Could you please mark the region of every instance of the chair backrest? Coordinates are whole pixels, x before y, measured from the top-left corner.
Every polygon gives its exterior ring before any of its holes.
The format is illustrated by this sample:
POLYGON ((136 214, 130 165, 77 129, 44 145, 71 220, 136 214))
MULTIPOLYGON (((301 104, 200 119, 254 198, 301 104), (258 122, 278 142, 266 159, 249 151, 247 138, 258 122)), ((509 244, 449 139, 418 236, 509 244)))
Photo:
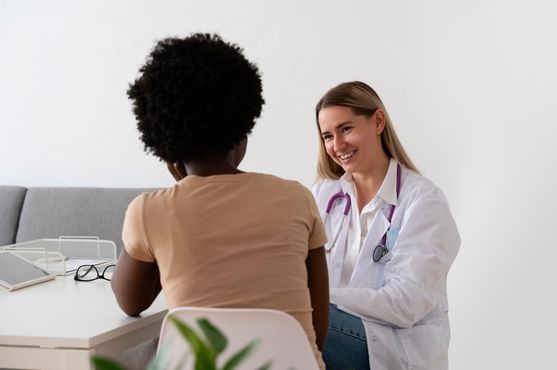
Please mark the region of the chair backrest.
POLYGON ((280 311, 268 309, 236 308, 212 308, 180 307, 172 310, 168 313, 163 323, 157 353, 163 355, 168 361, 164 368, 174 369, 186 353, 186 359, 181 369, 194 369, 194 358, 191 354, 189 345, 178 332, 173 322, 169 320, 167 316, 172 315, 193 329, 203 337, 197 319, 206 318, 228 338, 228 345, 218 357, 218 364, 219 368, 238 351, 252 341, 258 339, 259 343, 254 350, 236 369, 241 370, 253 370, 257 369, 270 360, 272 360, 271 370, 318 370, 318 366, 307 337, 301 325, 292 316, 280 311))

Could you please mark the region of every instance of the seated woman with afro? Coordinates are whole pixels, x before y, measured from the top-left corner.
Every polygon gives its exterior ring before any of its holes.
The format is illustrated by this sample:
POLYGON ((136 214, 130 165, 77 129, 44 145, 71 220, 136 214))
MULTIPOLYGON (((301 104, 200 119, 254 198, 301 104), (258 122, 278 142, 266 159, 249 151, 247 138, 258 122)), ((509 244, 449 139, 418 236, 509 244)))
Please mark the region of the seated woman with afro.
POLYGON ((263 103, 261 80, 257 67, 246 59, 238 46, 225 42, 218 35, 194 34, 186 38, 172 38, 159 41, 148 57, 128 91, 145 149, 165 162, 177 182, 174 186, 138 196, 127 208, 123 230, 123 248, 112 281, 112 287, 121 309, 133 317, 148 308, 162 288, 169 308, 183 306, 276 309, 292 315, 303 327, 314 350, 318 364, 324 368, 320 352, 327 332, 328 318, 328 286, 324 247, 326 237, 312 193, 299 183, 260 173, 243 172, 237 168, 246 153, 247 138, 260 114, 263 103))

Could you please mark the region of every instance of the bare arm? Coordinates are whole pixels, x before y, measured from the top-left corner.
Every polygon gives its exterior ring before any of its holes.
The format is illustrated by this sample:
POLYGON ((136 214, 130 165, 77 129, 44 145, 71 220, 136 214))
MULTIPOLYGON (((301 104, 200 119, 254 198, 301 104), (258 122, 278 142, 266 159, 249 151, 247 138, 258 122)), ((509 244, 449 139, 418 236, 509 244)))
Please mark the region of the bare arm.
POLYGON ((312 316, 313 324, 316 334, 316 340, 319 350, 322 350, 326 339, 329 323, 329 291, 328 276, 325 253, 324 247, 320 247, 309 251, 306 261, 306 265, 308 274, 308 285, 310 293, 313 310, 312 316))
POLYGON ((149 263, 137 260, 132 257, 123 249, 118 261, 111 283, 112 289, 116 297, 118 304, 123 311, 130 316, 136 316, 149 307, 157 296, 161 289, 159 271, 158 267, 156 263, 149 263))
MULTIPOLYGON (((159 268, 156 263, 143 262, 132 257, 123 249, 118 261, 111 283, 112 289, 115 295, 120 308, 127 314, 131 316, 136 316, 149 307, 157 296, 161 289, 159 268)), ((187 176, 187 172, 182 162, 171 163, 167 162, 167 169, 177 182, 187 176)), ((140 208, 134 211, 141 213, 140 208)), ((124 229, 127 227, 125 221, 124 229)), ((134 206, 139 207, 139 203, 134 206)))

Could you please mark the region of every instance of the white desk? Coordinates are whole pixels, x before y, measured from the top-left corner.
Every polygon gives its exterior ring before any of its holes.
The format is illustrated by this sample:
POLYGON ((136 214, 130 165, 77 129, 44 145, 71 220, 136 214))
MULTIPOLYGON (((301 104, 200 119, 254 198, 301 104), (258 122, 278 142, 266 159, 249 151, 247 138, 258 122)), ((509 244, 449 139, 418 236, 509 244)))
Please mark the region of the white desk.
POLYGON ((158 337, 163 319, 167 311, 162 292, 150 308, 138 318, 127 317, 120 309, 110 287, 110 282, 101 279, 90 282, 78 282, 73 280, 73 276, 59 277, 54 280, 10 292, 0 286, 0 368, 69 370, 94 369, 89 360, 92 354, 111 356, 151 339, 158 337))

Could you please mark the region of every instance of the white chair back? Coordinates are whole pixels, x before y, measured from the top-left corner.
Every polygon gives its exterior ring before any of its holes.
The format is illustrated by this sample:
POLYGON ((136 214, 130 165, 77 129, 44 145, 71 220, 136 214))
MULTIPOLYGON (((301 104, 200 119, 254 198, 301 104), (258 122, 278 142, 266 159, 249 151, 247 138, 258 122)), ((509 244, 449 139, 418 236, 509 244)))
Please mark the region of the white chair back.
POLYGON ((171 310, 166 316, 162 326, 157 353, 166 358, 165 369, 175 369, 182 359, 186 358, 181 369, 194 369, 194 358, 190 351, 190 346, 177 330, 174 323, 168 319, 168 315, 173 315, 196 331, 203 338, 203 334, 197 323, 197 319, 206 318, 228 338, 228 345, 218 357, 218 368, 222 367, 229 358, 253 340, 258 339, 259 343, 252 353, 235 369, 240 370, 254 370, 259 368, 268 361, 272 360, 271 370, 318 370, 318 365, 305 332, 299 322, 291 316, 283 312, 269 309, 233 308, 209 308, 182 307, 171 310))

